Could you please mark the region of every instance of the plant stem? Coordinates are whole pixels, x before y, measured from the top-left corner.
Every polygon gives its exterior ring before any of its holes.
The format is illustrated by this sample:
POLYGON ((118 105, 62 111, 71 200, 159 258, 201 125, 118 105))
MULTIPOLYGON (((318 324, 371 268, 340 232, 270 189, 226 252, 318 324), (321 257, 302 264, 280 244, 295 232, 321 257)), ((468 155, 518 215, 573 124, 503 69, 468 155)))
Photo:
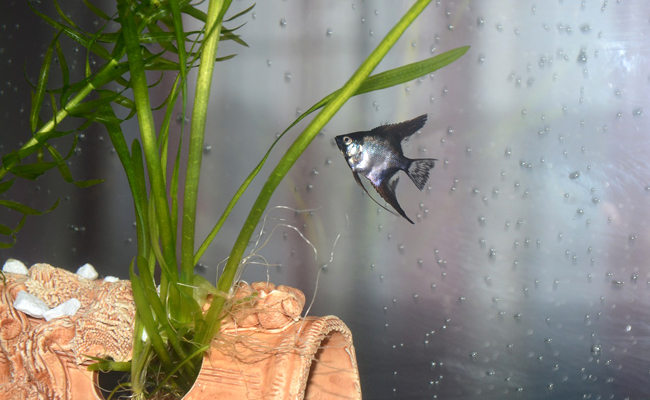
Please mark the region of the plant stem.
MULTIPOLYGON (((229 292, 246 247, 263 214, 274 191, 295 162, 322 128, 354 93, 374 69, 407 28, 432 0, 418 0, 384 38, 377 47, 336 95, 310 123, 287 151, 276 167, 272 172, 254 204, 233 248, 223 273, 218 282, 218 289, 225 293, 229 292)), ((201 336, 197 338, 199 343, 207 343, 218 330, 220 323, 219 317, 223 301, 213 301, 206 318, 208 326, 204 333, 207 337, 201 336)))
POLYGON ((205 28, 205 39, 201 56, 201 62, 199 67, 192 116, 188 159, 186 172, 183 207, 183 218, 181 244, 181 282, 192 285, 194 264, 194 249, 196 210, 206 122, 207 118, 211 86, 221 27, 221 21, 220 16, 224 0, 211 0, 209 4, 205 28))

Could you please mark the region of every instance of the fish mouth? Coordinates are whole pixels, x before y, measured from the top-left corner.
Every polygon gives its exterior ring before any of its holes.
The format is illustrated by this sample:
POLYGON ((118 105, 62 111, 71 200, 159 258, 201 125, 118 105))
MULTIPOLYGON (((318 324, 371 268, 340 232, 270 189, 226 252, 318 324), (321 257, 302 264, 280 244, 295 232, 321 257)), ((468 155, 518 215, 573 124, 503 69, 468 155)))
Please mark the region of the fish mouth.
POLYGON ((339 136, 336 136, 335 139, 337 145, 340 151, 344 154, 345 154, 345 150, 347 146, 343 143, 343 135, 339 136))

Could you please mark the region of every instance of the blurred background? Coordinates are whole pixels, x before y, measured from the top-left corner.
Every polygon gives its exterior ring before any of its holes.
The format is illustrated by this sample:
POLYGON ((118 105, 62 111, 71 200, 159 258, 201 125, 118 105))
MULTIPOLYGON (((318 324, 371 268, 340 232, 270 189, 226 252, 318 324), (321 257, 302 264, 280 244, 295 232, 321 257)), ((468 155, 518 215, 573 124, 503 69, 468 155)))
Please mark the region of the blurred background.
MULTIPOLYGON (((376 73, 470 44, 471 50, 457 62, 429 76, 393 88, 352 98, 317 137, 283 182, 271 202, 259 246, 254 249, 260 263, 247 266, 243 278, 248 281, 267 280, 300 288, 313 303, 309 315, 338 315, 353 331, 365 399, 637 399, 650 397, 650 228, 650 176, 648 127, 650 72, 650 4, 620 0, 544 1, 438 1, 430 4, 379 66, 376 73), (439 159, 422 193, 403 175, 396 195, 415 226, 382 210, 359 189, 333 140, 334 136, 410 119, 427 112, 429 123, 405 145, 406 156, 439 159), (299 229, 318 251, 317 255, 292 227, 299 229)), ((258 3, 239 32, 250 48, 222 41, 218 56, 238 55, 217 65, 201 180, 197 243, 207 235, 229 200, 275 139, 300 113, 342 85, 413 2, 271 0, 258 3)), ((75 179, 102 178, 106 182, 83 190, 64 182, 56 171, 11 191, 11 197, 43 210, 61 198, 59 208, 43 217, 29 217, 13 248, 0 250, 3 260, 16 257, 28 265, 43 261, 73 271, 88 261, 102 274, 128 278, 128 265, 136 251, 133 206, 122 168, 105 131, 93 126, 85 132, 70 163, 75 179)), ((0 17, 0 142, 3 154, 29 139, 30 80, 35 83, 53 31, 30 11, 25 1, 14 1, 0 17)), ((308 122, 304 120, 283 139, 196 269, 213 281, 271 167, 308 122)), ((83 73, 86 52, 71 45, 79 56, 69 63, 83 73)), ((84 10, 65 0, 60 6, 72 16, 84 10)), ((251 6, 250 0, 234 0, 232 14, 251 6)), ((35 7, 48 11, 52 6, 45 1, 35 7)), ((137 122, 129 123, 135 138, 137 122)), ((68 152, 65 140, 59 151, 68 152)))

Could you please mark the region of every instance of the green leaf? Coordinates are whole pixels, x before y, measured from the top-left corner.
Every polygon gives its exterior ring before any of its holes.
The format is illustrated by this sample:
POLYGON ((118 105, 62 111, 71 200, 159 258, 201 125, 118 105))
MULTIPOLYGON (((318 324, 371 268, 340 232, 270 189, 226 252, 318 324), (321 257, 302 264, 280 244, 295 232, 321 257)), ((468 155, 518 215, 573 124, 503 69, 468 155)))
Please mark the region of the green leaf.
POLYGON ((79 137, 75 136, 74 140, 69 152, 64 159, 57 150, 52 146, 47 143, 43 144, 50 153, 54 159, 57 164, 57 167, 61 175, 66 182, 71 183, 81 188, 86 188, 104 181, 100 179, 96 179, 81 181, 75 181, 65 161, 70 158, 73 154, 76 147, 79 137))
MULTIPOLYGON (((143 256, 138 256, 138 269, 146 298, 149 305, 162 329, 165 333, 177 355, 181 358, 185 358, 186 354, 181 345, 181 343, 174 328, 169 324, 168 313, 157 293, 152 272, 149 268, 147 260, 143 256)), ((188 371, 189 375, 194 375, 194 370, 188 371)), ((192 364, 188 367, 192 368, 192 364)))
POLYGON ((255 7, 256 3, 255 3, 246 9, 236 14, 228 19, 227 19, 222 22, 229 22, 246 14, 252 10, 255 7))
POLYGON ((62 31, 69 37, 105 60, 109 60, 111 57, 107 50, 99 44, 91 42, 88 36, 64 25, 37 10, 30 2, 26 2, 32 10, 36 14, 47 23, 52 26, 58 31, 62 31))
POLYGON ((57 200, 53 206, 46 210, 42 212, 28 206, 22 204, 18 202, 10 200, 0 200, 0 205, 10 209, 21 213, 27 215, 42 215, 49 212, 53 210, 58 206, 60 199, 57 200))
MULTIPOLYGON (((147 203, 146 194, 146 183, 143 176, 137 173, 127 144, 119 124, 106 123, 105 125, 112 143, 124 168, 132 195, 136 214, 136 224, 138 243, 138 254, 148 254, 149 250, 148 243, 149 239, 148 235, 146 217, 146 207, 147 203)), ((98 115, 105 117, 111 118, 115 117, 113 109, 108 105, 102 105, 98 111, 98 115)), ((142 168, 142 156, 139 152, 139 163, 142 168)), ((143 167, 141 173, 144 174, 143 167)))
POLYGON ((13 240, 11 243, 7 242, 0 242, 0 249, 6 249, 10 248, 14 246, 16 242, 16 239, 14 235, 13 240))
POLYGON ((12 152, 8 154, 7 154, 2 157, 3 166, 8 170, 13 166, 18 164, 19 162, 20 164, 20 157, 18 153, 16 152, 12 152))
POLYGON ((136 307, 137 314, 144 326, 148 338, 151 342, 156 353, 160 359, 163 367, 168 374, 173 370, 173 364, 163 340, 158 331, 158 325, 155 321, 145 293, 145 289, 139 276, 135 274, 134 269, 133 262, 131 262, 130 271, 130 277, 133 297, 136 307))
POLYGON ((182 12, 188 15, 193 17, 198 20, 204 23, 206 23, 205 22, 207 18, 207 14, 191 5, 187 5, 181 8, 182 12))
POLYGON ((6 192, 13 184, 16 179, 17 178, 14 178, 0 183, 0 194, 6 192))
POLYGON ((30 125, 32 132, 36 132, 37 128, 38 128, 39 116, 44 99, 47 88, 46 89, 49 78, 49 74, 55 45, 61 33, 61 30, 55 37, 48 47, 46 51, 44 59, 39 76, 36 92, 33 99, 30 117, 30 125))
POLYGON ((69 85, 69 72, 67 62, 59 41, 57 40, 55 46, 58 60, 62 76, 63 84, 61 91, 62 93, 61 99, 62 99, 61 103, 62 105, 67 97, 66 92, 69 85))
POLYGON ((14 230, 7 226, 2 224, 0 224, 0 235, 7 235, 5 236, 12 235, 14 232, 14 230))
POLYGON ((221 38, 221 40, 231 40, 243 46, 248 47, 250 46, 243 40, 242 40, 240 36, 235 34, 231 32, 228 32, 222 31, 221 38))
POLYGON ((79 29, 75 23, 62 11, 58 3, 58 1, 54 0, 53 2, 57 11, 59 15, 67 24, 76 29, 79 29))
MULTIPOLYGON (((191 284, 194 273, 194 260, 196 211, 198 199, 198 188, 203 151, 203 147, 210 92, 215 64, 213 61, 216 57, 220 36, 221 22, 225 13, 231 4, 231 0, 226 0, 221 4, 215 1, 209 3, 207 20, 205 27, 205 37, 201 49, 200 63, 197 78, 196 86, 202 89, 195 92, 194 107, 193 111, 188 154, 183 202, 183 209, 181 233, 181 283, 191 284)), ((203 345, 208 342, 198 342, 203 345)))
POLYGON ((107 359, 92 356, 84 354, 84 357, 96 361, 95 363, 88 365, 87 370, 90 371, 94 371, 109 372, 111 371, 128 372, 131 370, 131 362, 119 362, 107 359))
POLYGON ((229 60, 237 56, 237 54, 232 54, 227 56, 221 57, 216 57, 215 62, 220 62, 224 61, 229 60))
POLYGON ((34 180, 47 171, 58 166, 56 162, 37 162, 32 164, 18 165, 14 166, 9 169, 13 174, 19 177, 30 180, 34 180))
POLYGON ((89 9, 91 11, 100 18, 105 20, 110 21, 111 19, 108 15, 91 3, 87 0, 83 0, 83 2, 89 9))

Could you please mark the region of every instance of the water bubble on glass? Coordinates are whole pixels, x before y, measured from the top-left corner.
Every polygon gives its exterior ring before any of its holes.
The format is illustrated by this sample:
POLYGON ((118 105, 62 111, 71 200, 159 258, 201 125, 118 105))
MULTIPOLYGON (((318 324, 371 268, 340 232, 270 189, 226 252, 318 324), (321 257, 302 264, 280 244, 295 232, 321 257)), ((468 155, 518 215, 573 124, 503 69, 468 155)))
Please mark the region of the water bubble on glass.
POLYGON ((283 17, 280 21, 280 26, 284 28, 285 26, 286 28, 287 22, 285 18, 284 18, 283 17))
POLYGON ((588 59, 587 54, 587 52, 585 48, 581 48, 577 58, 577 62, 582 64, 587 63, 588 59))
POLYGON ((333 32, 331 28, 327 28, 326 33, 326 37, 331 37, 333 32))
POLYGON ((643 109, 641 108, 637 108, 633 110, 632 113, 633 116, 639 116, 643 115, 643 109))

